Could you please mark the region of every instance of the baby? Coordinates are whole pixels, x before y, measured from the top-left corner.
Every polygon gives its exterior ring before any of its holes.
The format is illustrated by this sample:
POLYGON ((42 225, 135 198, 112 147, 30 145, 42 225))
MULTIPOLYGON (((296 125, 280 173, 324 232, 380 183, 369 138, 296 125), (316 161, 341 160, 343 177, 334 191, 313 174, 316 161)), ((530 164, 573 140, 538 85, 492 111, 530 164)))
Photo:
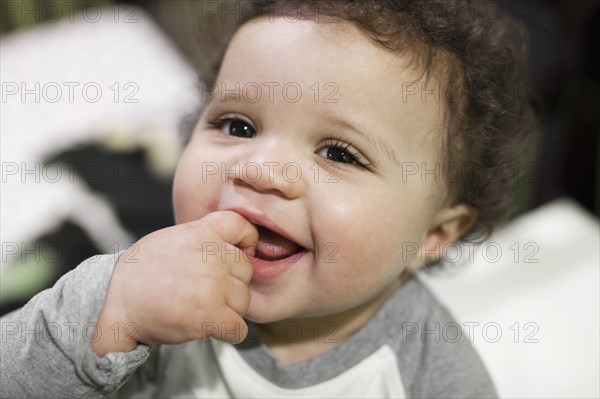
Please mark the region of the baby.
POLYGON ((483 238, 504 219, 510 202, 511 168, 529 119, 529 106, 515 91, 523 84, 523 52, 518 43, 520 27, 510 20, 486 13, 486 5, 467 1, 272 1, 247 2, 240 25, 217 64, 214 80, 207 71, 207 103, 182 155, 173 184, 176 225, 145 236, 117 258, 109 255, 88 259, 54 286, 2 320, 2 397, 101 397, 111 394, 127 397, 495 397, 495 391, 488 374, 466 338, 441 339, 436 328, 460 328, 413 274, 416 270, 441 258, 444 248, 459 239, 483 238))

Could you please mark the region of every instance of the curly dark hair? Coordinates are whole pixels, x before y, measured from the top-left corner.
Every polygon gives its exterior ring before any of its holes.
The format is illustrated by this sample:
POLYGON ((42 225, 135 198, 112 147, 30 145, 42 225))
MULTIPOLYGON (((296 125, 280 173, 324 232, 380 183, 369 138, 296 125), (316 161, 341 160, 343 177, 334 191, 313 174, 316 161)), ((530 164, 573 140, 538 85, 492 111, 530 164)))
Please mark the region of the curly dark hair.
POLYGON ((448 200, 452 203, 467 203, 476 213, 476 221, 462 239, 476 241, 488 238, 491 232, 506 220, 510 212, 522 151, 527 141, 525 137, 535 129, 535 119, 526 91, 527 34, 523 25, 493 3, 468 0, 258 0, 244 3, 240 17, 228 33, 220 32, 220 46, 205 48, 209 53, 208 62, 201 70, 204 80, 211 81, 216 78, 224 55, 226 44, 237 28, 250 20, 266 16, 322 20, 326 18, 350 22, 368 34, 376 44, 392 52, 408 55, 426 76, 436 75, 453 87, 455 95, 445 96, 447 133, 443 139, 444 148, 443 165, 453 167, 452 182, 449 186, 448 200))

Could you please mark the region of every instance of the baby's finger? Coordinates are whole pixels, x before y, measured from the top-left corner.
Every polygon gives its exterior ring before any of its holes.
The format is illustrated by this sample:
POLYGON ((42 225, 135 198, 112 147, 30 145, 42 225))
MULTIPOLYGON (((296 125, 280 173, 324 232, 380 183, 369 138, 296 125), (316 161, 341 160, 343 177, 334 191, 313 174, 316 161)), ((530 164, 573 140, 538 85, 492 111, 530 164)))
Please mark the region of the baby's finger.
POLYGON ((242 216, 235 212, 231 211, 220 211, 211 213, 205 217, 206 222, 210 224, 213 229, 221 238, 224 242, 229 243, 241 249, 247 250, 251 248, 251 254, 258 240, 258 232, 256 227, 242 216))
POLYGON ((233 256, 226 256, 226 259, 230 261, 226 263, 228 264, 231 275, 240 280, 247 285, 250 283, 252 277, 253 271, 249 256, 239 249, 231 244, 225 243, 224 242, 225 254, 230 254, 233 256))
POLYGON ((245 314, 249 306, 251 297, 250 292, 247 286, 242 282, 238 279, 232 277, 230 280, 228 289, 225 298, 227 306, 228 306, 238 314, 242 316, 245 314))
POLYGON ((218 340, 224 341, 236 344, 244 340, 248 333, 248 327, 246 323, 238 313, 231 309, 225 308, 222 315, 222 321, 209 335, 218 340))

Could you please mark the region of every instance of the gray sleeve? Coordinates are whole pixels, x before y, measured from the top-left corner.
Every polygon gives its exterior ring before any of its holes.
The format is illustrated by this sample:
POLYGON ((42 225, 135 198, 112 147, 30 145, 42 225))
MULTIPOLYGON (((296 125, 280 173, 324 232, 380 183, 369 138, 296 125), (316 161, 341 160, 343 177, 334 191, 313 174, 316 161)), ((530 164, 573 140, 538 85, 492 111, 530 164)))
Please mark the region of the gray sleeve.
MULTIPOLYGON (((466 338, 461 339, 455 342, 452 336, 452 342, 446 340, 442 334, 436 339, 434 334, 423 339, 424 343, 418 371, 411 389, 411 398, 498 398, 494 385, 481 360, 466 338)), ((437 327, 428 322, 424 328, 430 331, 436 331, 437 327)))
POLYGON ((395 343, 399 366, 408 395, 412 398, 498 398, 495 387, 482 361, 469 341, 468 337, 446 308, 442 306, 419 280, 415 278, 406 283, 404 295, 401 299, 405 310, 402 314, 398 337, 395 343))
MULTIPOLYGON (((53 397, 102 398, 114 392, 149 356, 149 346, 138 345, 136 349, 127 353, 110 353, 100 358, 91 350, 91 343, 95 336, 95 323, 99 314, 118 255, 104 255, 93 257, 83 262, 77 268, 66 274, 52 287, 36 295, 22 308, 1 318, 0 398, 42 398, 53 397)), ((98 331, 99 334, 113 334, 113 331, 98 331)))

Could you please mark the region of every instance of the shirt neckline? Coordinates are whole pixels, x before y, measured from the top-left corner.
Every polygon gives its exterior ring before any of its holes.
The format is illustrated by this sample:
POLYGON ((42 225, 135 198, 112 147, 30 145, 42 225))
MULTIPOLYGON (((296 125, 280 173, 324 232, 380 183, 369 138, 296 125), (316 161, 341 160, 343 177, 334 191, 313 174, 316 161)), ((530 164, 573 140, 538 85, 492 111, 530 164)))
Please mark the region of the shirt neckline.
POLYGON ((383 345, 399 338, 398 319, 407 319, 415 296, 415 290, 422 288, 416 277, 410 276, 401 286, 376 312, 366 324, 351 336, 339 345, 317 356, 288 365, 282 366, 279 362, 277 357, 261 340, 258 333, 258 326, 254 323, 248 320, 249 332, 248 337, 241 343, 235 346, 242 359, 261 376, 279 386, 286 388, 302 388, 322 382, 335 377, 354 366, 377 350, 383 345))

